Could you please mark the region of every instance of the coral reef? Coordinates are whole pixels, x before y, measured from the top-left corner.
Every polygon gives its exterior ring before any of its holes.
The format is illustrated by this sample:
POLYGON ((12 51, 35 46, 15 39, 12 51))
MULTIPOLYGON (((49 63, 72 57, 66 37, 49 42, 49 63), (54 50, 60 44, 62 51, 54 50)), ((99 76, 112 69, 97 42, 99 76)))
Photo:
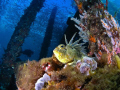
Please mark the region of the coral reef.
POLYGON ((92 77, 91 81, 89 83, 85 85, 83 90, 120 90, 120 84, 119 86, 120 80, 120 71, 117 67, 111 66, 112 67, 105 66, 104 68, 100 68, 97 70, 95 75, 93 76, 92 77))
POLYGON ((87 77, 87 76, 80 73, 78 69, 71 66, 67 66, 66 68, 59 71, 53 72, 53 74, 51 76, 51 82, 50 80, 47 87, 42 89, 43 90, 73 90, 77 88, 81 88, 85 81, 87 77))
POLYGON ((17 79, 16 83, 18 87, 19 90, 33 90, 35 86, 36 81, 41 77, 43 76, 44 72, 44 71, 40 65, 40 62, 36 62, 35 60, 31 61, 26 62, 28 63, 24 63, 24 64, 19 66, 18 71, 16 75, 16 79, 17 79))
POLYGON ((76 34, 75 33, 69 42, 68 43, 66 36, 65 37, 66 46, 62 44, 58 45, 53 51, 53 56, 48 58, 44 58, 39 61, 40 62, 32 61, 28 61, 28 62, 24 64, 19 66, 17 74, 16 73, 17 80, 16 82, 19 89, 20 90, 119 90, 120 88, 120 84, 119 86, 120 80, 120 41, 120 30, 119 25, 115 19, 109 13, 106 9, 107 9, 108 1, 106 0, 106 7, 100 0, 96 0, 94 3, 95 0, 92 0, 91 4, 88 0, 75 0, 76 3, 78 7, 80 14, 80 19, 75 18, 71 18, 71 20, 75 21, 76 23, 75 27, 79 29, 80 30, 79 34, 80 38, 77 41, 73 42, 73 40, 76 34), (89 42, 89 54, 85 53, 84 46, 83 46, 85 42, 89 42), (88 6, 85 10, 84 5, 88 2, 90 3, 89 8, 88 6), (84 43, 82 44, 78 44, 81 39, 82 38, 84 43))
POLYGON ((75 18, 71 18, 71 20, 75 21, 77 25, 74 26, 80 30, 79 34, 83 39, 83 41, 88 41, 89 43, 89 47, 90 53, 89 51, 89 56, 91 56, 95 55, 98 60, 100 60, 103 54, 103 53, 107 53, 107 59, 108 59, 107 63, 110 64, 115 64, 115 61, 113 59, 115 55, 119 53, 120 43, 120 37, 119 39, 120 35, 119 34, 120 30, 119 25, 112 15, 108 14, 110 13, 103 7, 105 6, 100 2, 92 6, 86 11, 84 9, 84 11, 80 16, 80 20, 79 20, 75 18), (101 7, 97 7, 100 5, 102 5, 101 7))
MULTIPOLYGON (((20 90, 102 90, 104 87, 104 90, 112 90, 110 89, 116 90, 120 90, 117 88, 120 88, 119 84, 120 82, 119 77, 120 79, 120 71, 117 66, 112 65, 112 66, 105 65, 104 67, 96 69, 94 73, 87 75, 84 74, 80 72, 77 68, 70 65, 67 65, 66 67, 59 70, 52 70, 50 75, 49 73, 47 76, 50 77, 49 81, 45 83, 43 80, 44 84, 38 84, 38 87, 44 87, 41 89, 35 89, 35 83, 40 79, 38 78, 43 78, 46 73, 43 70, 45 69, 37 68, 36 74, 37 72, 37 75, 33 75, 34 71, 33 70, 35 69, 38 64, 39 63, 34 61, 29 61, 28 64, 30 65, 26 66, 24 63, 21 67, 25 67, 20 70, 20 68, 19 69, 17 80, 17 85, 19 89, 20 90), (32 72, 31 69, 31 68, 33 68, 32 72), (32 65, 30 64, 34 64, 35 65, 32 65), (21 73, 22 75, 19 74, 21 73), (29 68, 26 67, 28 67, 29 66, 29 68), (28 73, 25 73, 26 72, 28 73)), ((39 66, 41 66, 40 64, 39 66)), ((46 79, 45 77, 44 79, 46 79)))

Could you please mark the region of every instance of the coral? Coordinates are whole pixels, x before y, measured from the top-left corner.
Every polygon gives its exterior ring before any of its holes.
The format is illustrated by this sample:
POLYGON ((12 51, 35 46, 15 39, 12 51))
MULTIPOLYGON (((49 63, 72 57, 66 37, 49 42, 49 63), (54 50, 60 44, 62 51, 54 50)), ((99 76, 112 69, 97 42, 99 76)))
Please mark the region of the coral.
POLYGON ((52 75, 51 76, 51 80, 48 82, 53 84, 49 84, 46 88, 41 89, 44 90, 75 90, 73 89, 79 88, 80 89, 85 82, 85 81, 87 77, 87 76, 84 75, 80 73, 78 69, 71 66, 67 66, 66 68, 59 71, 54 71, 52 75))
POLYGON ((103 27, 107 29, 108 30, 110 30, 110 26, 108 24, 107 26, 107 22, 106 24, 104 19, 102 20, 101 18, 101 20, 103 27))
POLYGON ((51 81, 50 80, 50 76, 45 73, 46 74, 42 75, 44 76, 37 80, 37 82, 35 84, 35 90, 41 90, 44 86, 45 82, 51 81))
MULTIPOLYGON (((80 15, 80 20, 75 18, 71 18, 71 20, 75 21, 77 25, 74 26, 80 30, 79 34, 83 39, 84 42, 85 40, 89 42, 89 48, 90 52, 89 54, 90 56, 94 56, 95 55, 98 60, 101 60, 102 54, 103 53, 107 53, 107 60, 108 58, 107 64, 114 64, 114 62, 112 58, 115 57, 113 56, 119 53, 120 44, 119 40, 120 42, 119 25, 112 15, 110 15, 108 11, 104 8, 104 4, 103 4, 100 2, 92 6, 86 11, 83 12, 85 13, 80 13, 83 15, 80 15)), ((75 2, 78 3, 78 2, 79 1, 75 2)), ((81 2, 80 0, 79 2, 81 2)))
POLYGON ((35 60, 31 61, 26 62, 28 63, 24 63, 24 64, 19 66, 18 71, 16 75, 16 79, 17 81, 16 80, 17 87, 21 90, 32 90, 33 89, 34 90, 35 84, 35 83, 39 78, 43 76, 44 72, 41 66, 40 67, 40 62, 36 62, 35 60))
MULTIPOLYGON (((62 68, 61 70, 57 71, 52 71, 52 75, 51 73, 50 78, 47 74, 48 79, 47 79, 48 84, 45 85, 45 83, 43 87, 43 82, 42 84, 40 84, 43 88, 40 90, 81 90, 103 90, 101 89, 108 90, 112 90, 110 89, 119 90, 116 88, 119 88, 120 86, 119 87, 120 79, 119 81, 120 75, 120 70, 115 66, 109 66, 105 65, 104 67, 100 68, 100 67, 96 70, 94 74, 89 74, 91 75, 87 76, 81 73, 77 68, 78 67, 72 67, 74 66, 67 65, 66 68, 62 68), (51 81, 48 81, 49 80, 51 81)), ((19 89, 22 90, 35 90, 35 83, 39 81, 39 79, 41 83, 42 82, 41 80, 43 80, 44 83, 45 81, 43 79, 43 78, 46 79, 43 74, 44 72, 41 74, 37 74, 39 75, 35 76, 31 73, 30 72, 28 76, 28 74, 24 73, 25 71, 28 66, 27 66, 24 64, 23 66, 25 67, 23 71, 19 72, 25 77, 23 77, 19 74, 21 76, 17 77, 17 84, 19 89), (30 82, 32 80, 35 82, 30 82), (38 77, 40 78, 35 78, 38 77)), ((29 61, 29 65, 34 62, 35 64, 35 61, 29 61)), ((40 68, 37 68, 36 72, 41 71, 40 68)), ((92 62, 87 62, 89 61, 85 62, 90 64, 92 62)), ((28 68, 26 72, 29 71, 28 68)), ((20 71, 20 67, 19 70, 20 71)))
POLYGON ((98 67, 103 68, 107 63, 107 54, 106 53, 102 53, 101 59, 97 61, 98 67))
POLYGON ((90 57, 84 56, 82 60, 78 60, 76 64, 78 69, 79 71, 80 69, 80 72, 85 74, 86 75, 90 75, 93 71, 94 70, 97 68, 97 63, 94 59, 90 57))
POLYGON ((61 69, 64 65, 57 60, 55 56, 54 58, 54 54, 53 57, 45 58, 43 58, 40 60, 40 64, 43 70, 49 74, 51 74, 51 71, 55 71, 61 69))
POLYGON ((90 73, 90 65, 86 63, 82 62, 84 63, 81 63, 80 68, 80 72, 86 74, 86 75, 90 75, 89 71, 90 73))
POLYGON ((88 42, 89 40, 89 31, 86 32, 86 31, 82 29, 85 27, 81 28, 83 26, 80 27, 77 25, 74 26, 80 30, 79 32, 79 36, 83 39, 83 42, 88 42))
POLYGON ((96 74, 92 76, 92 79, 88 82, 90 83, 86 84, 82 90, 119 90, 120 88, 120 84, 119 86, 120 80, 120 70, 118 69, 116 68, 118 67, 110 66, 112 67, 106 66, 103 68, 99 68, 96 73, 96 74))
MULTIPOLYGON (((16 73, 16 77, 17 81, 16 82, 17 86, 19 89, 20 90, 34 90, 35 88, 35 84, 37 81, 38 80, 38 81, 42 79, 38 79, 41 78, 42 78, 42 75, 44 78, 45 74, 44 75, 45 71, 48 75, 51 75, 52 72, 58 70, 60 70, 63 66, 64 65, 59 62, 59 65, 58 63, 58 59, 56 62, 55 59, 56 61, 55 57, 50 57, 48 58, 44 58, 39 61, 40 62, 34 61, 36 60, 30 61, 28 59, 28 62, 21 65, 19 65, 19 66, 16 73)), ((36 86, 37 84, 39 88, 39 86, 37 83, 36 86)), ((43 84, 42 82, 41 86, 43 84)))

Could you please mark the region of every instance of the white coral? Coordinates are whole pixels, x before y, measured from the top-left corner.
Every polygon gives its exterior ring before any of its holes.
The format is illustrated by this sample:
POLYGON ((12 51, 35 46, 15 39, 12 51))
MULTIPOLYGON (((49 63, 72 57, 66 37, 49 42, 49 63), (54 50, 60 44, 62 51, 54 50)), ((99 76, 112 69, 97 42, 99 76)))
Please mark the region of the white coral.
POLYGON ((105 29, 110 30, 111 29, 109 25, 105 22, 105 19, 101 19, 102 25, 105 29))
POLYGON ((84 32, 83 30, 80 26, 76 25, 75 24, 76 29, 77 27, 79 31, 80 29, 79 34, 79 35, 83 40, 83 42, 88 42, 89 40, 89 30, 87 33, 86 29, 84 32))
POLYGON ((48 82, 50 80, 50 76, 45 73, 43 76, 44 77, 39 78, 35 84, 35 90, 41 90, 43 87, 45 82, 48 82))
POLYGON ((84 9, 84 13, 82 13, 83 15, 84 20, 85 19, 91 15, 87 14, 87 13, 84 9))
MULTIPOLYGON (((109 30, 114 26, 117 30, 119 27, 119 25, 113 16, 111 14, 111 21, 109 21, 109 20, 105 18, 103 19, 101 19, 101 20, 103 27, 107 29, 108 30, 109 30)), ((108 18, 109 14, 109 12, 105 10, 104 9, 104 13, 105 13, 107 18, 108 18)))
POLYGON ((78 25, 82 22, 76 18, 71 18, 71 20, 72 20, 78 24, 78 25))
POLYGON ((89 30, 87 30, 86 26, 84 24, 87 24, 87 19, 86 19, 89 16, 89 14, 88 15, 86 11, 84 11, 83 15, 79 15, 80 18, 80 20, 77 19, 77 18, 71 18, 71 20, 73 20, 76 23, 75 26, 76 28, 78 28, 78 30, 81 30, 79 32, 79 36, 82 37, 84 42, 88 42, 89 41, 89 30), (82 20, 85 19, 85 21, 83 25, 82 20), (83 30, 84 28, 85 30, 83 30), (80 25, 82 25, 80 26, 80 25), (77 25, 76 25, 77 24, 77 25), (79 26, 78 25, 79 25, 79 26))
POLYGON ((111 16, 111 19, 113 24, 116 29, 120 28, 119 27, 119 25, 114 18, 114 17, 111 16))

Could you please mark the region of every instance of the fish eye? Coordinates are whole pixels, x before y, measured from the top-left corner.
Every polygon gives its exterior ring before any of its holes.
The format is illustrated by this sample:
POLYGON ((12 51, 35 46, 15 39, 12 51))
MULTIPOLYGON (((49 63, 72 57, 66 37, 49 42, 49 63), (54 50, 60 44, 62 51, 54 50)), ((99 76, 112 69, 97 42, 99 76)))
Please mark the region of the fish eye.
POLYGON ((57 47, 60 49, 64 49, 65 47, 65 45, 63 44, 61 44, 57 47))
POLYGON ((64 47, 62 44, 61 47, 64 47))

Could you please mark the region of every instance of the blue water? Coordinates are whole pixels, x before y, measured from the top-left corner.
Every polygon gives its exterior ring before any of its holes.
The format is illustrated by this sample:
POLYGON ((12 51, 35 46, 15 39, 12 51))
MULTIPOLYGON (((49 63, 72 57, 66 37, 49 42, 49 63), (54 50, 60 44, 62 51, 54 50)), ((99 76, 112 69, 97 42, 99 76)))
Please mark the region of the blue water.
MULTIPOLYGON (((21 54, 20 59, 23 60, 29 60, 27 59, 34 60, 38 60, 41 47, 45 34, 48 23, 48 21, 50 17, 51 13, 53 9, 53 8, 57 7, 56 14, 54 21, 52 37, 51 39, 49 49, 48 47, 47 57, 51 56, 52 54, 53 49, 58 45, 62 35, 64 34, 65 29, 67 26, 66 22, 68 18, 69 17, 73 17, 76 11, 76 7, 74 4, 74 0, 45 0, 45 1, 43 5, 42 9, 38 12, 34 22, 32 24, 30 28, 30 31, 28 36, 25 40, 24 45, 23 43, 22 49, 23 51, 27 49, 29 49, 33 51, 35 53, 30 57, 26 56, 28 55, 21 54)), ((2 61, 2 59, 1 59, 4 53, 4 49, 8 48, 7 47, 7 45, 14 31, 16 26, 20 19, 23 14, 24 16, 24 11, 30 4, 32 0, 0 0, 0 61, 2 61)), ((109 0, 108 11, 109 9, 110 14, 114 15, 115 11, 117 11, 120 7, 120 1, 118 0, 109 0)), ((117 16, 117 19, 120 19, 120 11, 117 16)), ((106 0, 103 0, 103 4, 105 1, 106 0)), ((119 22, 120 24, 120 21, 119 22)))

